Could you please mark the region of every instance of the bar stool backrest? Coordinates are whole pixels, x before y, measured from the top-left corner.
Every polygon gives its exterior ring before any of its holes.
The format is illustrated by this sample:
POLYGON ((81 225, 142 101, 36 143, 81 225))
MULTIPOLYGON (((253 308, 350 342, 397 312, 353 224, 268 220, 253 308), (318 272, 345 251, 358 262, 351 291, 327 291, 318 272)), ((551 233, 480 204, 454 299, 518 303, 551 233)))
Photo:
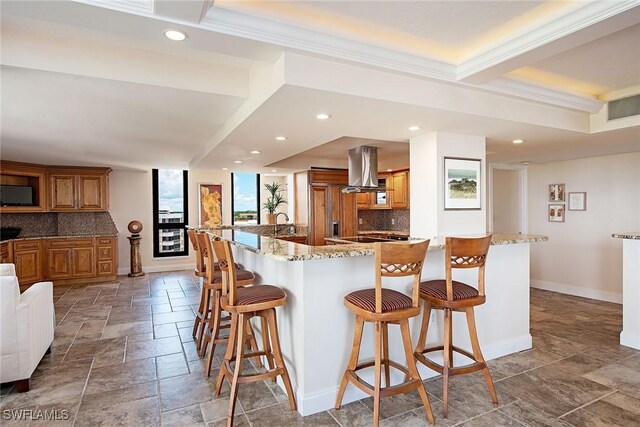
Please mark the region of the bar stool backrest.
POLYGON ((375 243, 375 260, 376 270, 375 299, 376 313, 382 313, 382 277, 398 277, 413 276, 412 293, 412 307, 418 307, 419 301, 419 287, 422 269, 424 264, 430 240, 426 240, 418 243, 375 243))
POLYGON ((205 257, 202 252, 201 247, 198 242, 197 234, 198 232, 194 229, 191 228, 187 230, 187 234, 192 245, 192 247, 195 253, 196 261, 196 273, 204 273, 206 268, 204 259, 205 257))
POLYGON ((197 239, 199 247, 205 258, 206 265, 205 272, 205 285, 209 287, 215 287, 214 281, 214 277, 216 272, 215 263, 215 258, 211 243, 211 239, 206 232, 197 232, 197 239))
POLYGON ((492 235, 481 238, 465 238, 447 237, 445 241, 445 262, 446 274, 447 296, 448 301, 453 301, 452 269, 459 269, 478 268, 478 291, 481 296, 485 296, 485 264, 491 241, 492 235))
POLYGON ((222 274, 222 295, 227 296, 229 306, 236 306, 236 269, 232 251, 229 241, 220 239, 215 239, 212 244, 214 251, 218 260, 218 264, 222 274))

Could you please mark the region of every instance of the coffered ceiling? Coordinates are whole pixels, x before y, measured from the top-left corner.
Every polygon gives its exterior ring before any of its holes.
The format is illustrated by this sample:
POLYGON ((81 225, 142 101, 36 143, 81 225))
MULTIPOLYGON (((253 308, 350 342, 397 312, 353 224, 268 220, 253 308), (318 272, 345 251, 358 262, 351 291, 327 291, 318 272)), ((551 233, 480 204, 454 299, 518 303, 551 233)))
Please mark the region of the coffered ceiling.
MULTIPOLYGON (((442 130, 487 136, 489 160, 502 162, 547 161, 640 150, 640 118, 634 117, 607 123, 605 100, 640 92, 640 1, 318 1, 150 0, 10 1, 1 1, 2 159, 73 164, 102 164, 117 168, 182 167, 260 171, 294 170, 314 163, 337 167, 354 141, 371 140, 404 145, 416 133, 442 130), (185 31, 189 38, 183 42, 171 42, 162 35, 167 28, 185 31), (320 112, 330 113, 332 119, 321 122, 313 117, 320 112), (524 138, 526 143, 516 147, 510 140, 524 138), (420 125, 420 131, 407 131, 408 125, 420 125), (286 142, 275 142, 275 136, 287 136, 286 142)), ((387 152, 389 167, 400 167, 407 149, 397 146, 387 152)))

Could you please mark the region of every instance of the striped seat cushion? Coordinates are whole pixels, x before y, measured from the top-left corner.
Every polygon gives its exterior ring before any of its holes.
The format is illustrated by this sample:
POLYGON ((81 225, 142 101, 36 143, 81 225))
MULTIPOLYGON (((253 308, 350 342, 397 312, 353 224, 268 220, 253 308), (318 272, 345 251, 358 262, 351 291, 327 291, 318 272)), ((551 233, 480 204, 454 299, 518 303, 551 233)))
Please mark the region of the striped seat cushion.
MULTIPOLYGON (((255 278, 254 274, 248 270, 244 270, 240 269, 242 270, 236 270, 236 280, 239 281, 250 280, 254 280, 255 278)), ((218 270, 214 273, 213 283, 222 283, 222 272, 218 270)))
MULTIPOLYGON (((423 295, 442 300, 447 301, 447 295, 446 280, 432 280, 420 283, 420 293, 423 295)), ((452 281, 453 299, 454 301, 468 298, 473 298, 479 296, 478 290, 466 284, 456 281, 452 281)))
MULTIPOLYGON (((410 308, 412 305, 412 299, 408 296, 400 292, 390 289, 382 288, 382 313, 410 308)), ((362 309, 375 313, 375 289, 372 288, 366 289, 355 291, 345 296, 345 300, 362 309)))
POLYGON ((277 286, 267 285, 256 285, 239 288, 236 289, 236 305, 248 305, 267 302, 280 299, 286 296, 285 292, 277 286))

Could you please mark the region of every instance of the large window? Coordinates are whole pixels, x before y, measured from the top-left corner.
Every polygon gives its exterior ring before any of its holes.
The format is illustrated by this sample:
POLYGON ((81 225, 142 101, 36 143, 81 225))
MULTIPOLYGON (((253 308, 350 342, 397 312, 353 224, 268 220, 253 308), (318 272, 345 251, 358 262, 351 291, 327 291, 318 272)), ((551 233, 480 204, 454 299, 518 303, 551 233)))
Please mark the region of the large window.
POLYGON ((188 219, 188 171, 177 170, 153 169, 152 173, 153 185, 153 227, 154 257, 163 257, 188 255, 188 245, 185 237, 186 233, 185 226, 188 219))
POLYGON ((260 215, 259 204, 259 175, 251 173, 232 173, 233 196, 232 198, 233 224, 239 225, 254 224, 259 224, 260 215))

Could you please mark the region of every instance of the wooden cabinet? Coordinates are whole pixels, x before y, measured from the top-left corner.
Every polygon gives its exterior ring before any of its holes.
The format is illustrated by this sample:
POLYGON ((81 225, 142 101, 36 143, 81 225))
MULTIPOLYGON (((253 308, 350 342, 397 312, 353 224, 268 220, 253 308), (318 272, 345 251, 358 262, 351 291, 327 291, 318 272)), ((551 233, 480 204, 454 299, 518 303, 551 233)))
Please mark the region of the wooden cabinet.
POLYGON ((5 242, 0 242, 0 263, 12 263, 13 261, 13 253, 12 242, 8 241, 3 241, 5 242))
POLYGON ((104 211, 108 210, 108 174, 111 169, 99 168, 49 168, 49 174, 50 196, 50 211, 104 211))
POLYGON ((96 250, 93 238, 62 238, 58 239, 46 239, 47 265, 48 278, 53 280, 58 279, 68 279, 75 278, 92 277, 96 275, 96 250))
POLYGON ((392 209, 405 209, 409 208, 409 171, 400 171, 389 175, 388 181, 389 187, 393 189, 390 193, 390 205, 392 209))
POLYGON ((4 185, 24 187, 30 189, 32 199, 30 205, 12 205, 0 206, 0 213, 40 212, 47 210, 46 193, 46 168, 41 166, 6 161, 0 163, 0 184, 4 185))
POLYGON ((116 267, 116 258, 117 254, 116 237, 100 237, 96 239, 97 241, 97 276, 114 276, 117 274, 116 267))
POLYGON ((29 284, 44 280, 42 246, 41 240, 32 240, 18 241, 14 242, 14 254, 13 254, 16 272, 20 284, 29 284))
POLYGON ((308 225, 308 245, 324 245, 327 237, 337 236, 344 237, 356 235, 357 213, 357 196, 353 193, 342 193, 342 188, 348 185, 348 174, 346 170, 315 170, 296 174, 295 180, 297 200, 295 206, 295 216, 297 220, 308 225))
POLYGON ((356 198, 357 208, 360 209, 370 209, 371 205, 371 193, 367 192, 358 192, 360 193, 356 193, 356 198))

